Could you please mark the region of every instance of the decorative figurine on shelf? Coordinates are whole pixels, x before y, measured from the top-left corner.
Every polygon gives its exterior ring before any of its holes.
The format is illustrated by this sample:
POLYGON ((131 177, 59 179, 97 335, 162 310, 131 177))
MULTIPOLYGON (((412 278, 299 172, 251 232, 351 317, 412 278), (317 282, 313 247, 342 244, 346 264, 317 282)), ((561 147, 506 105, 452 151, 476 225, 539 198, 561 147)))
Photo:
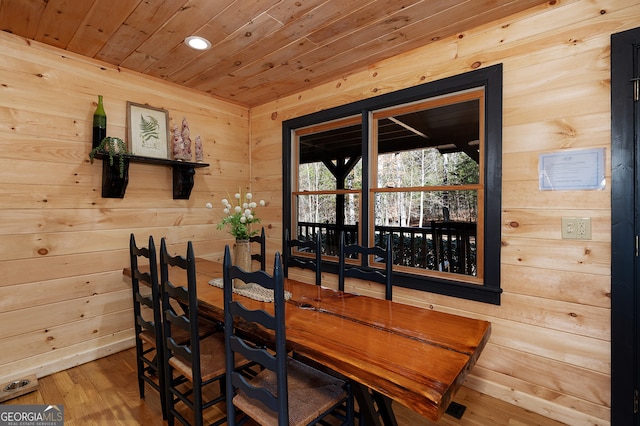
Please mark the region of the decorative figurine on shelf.
POLYGON ((203 162, 203 151, 202 142, 200 136, 201 135, 198 135, 195 140, 195 158, 196 162, 203 162))
POLYGON ((92 164, 96 153, 106 153, 109 157, 110 165, 113 166, 113 159, 115 155, 118 155, 119 165, 119 170, 120 178, 124 177, 124 170, 125 164, 124 160, 127 153, 127 145, 122 139, 115 137, 105 137, 99 144, 90 151, 89 156, 92 164))
POLYGON ((181 161, 185 159, 184 152, 184 142, 182 136, 182 132, 179 130, 177 125, 174 125, 172 131, 173 135, 172 146, 172 154, 174 159, 181 161))
POLYGON ((183 117, 182 124, 182 134, 181 134, 184 146, 183 159, 187 161, 191 161, 192 157, 191 142, 190 135, 190 131, 188 123, 186 117, 183 117))

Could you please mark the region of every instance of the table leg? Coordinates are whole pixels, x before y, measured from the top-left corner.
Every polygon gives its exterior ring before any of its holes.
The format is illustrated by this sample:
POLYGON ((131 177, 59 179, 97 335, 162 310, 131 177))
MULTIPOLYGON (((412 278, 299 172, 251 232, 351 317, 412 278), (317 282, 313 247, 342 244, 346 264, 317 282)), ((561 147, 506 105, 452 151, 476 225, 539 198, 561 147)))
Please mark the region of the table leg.
POLYGON ((375 400, 378 407, 378 412, 383 421, 383 424, 390 426, 397 426, 398 424, 396 419, 391 405, 392 401, 391 399, 375 391, 372 391, 373 399, 375 400))
POLYGON ((373 391, 357 382, 352 382, 352 387, 354 395, 357 400, 360 414, 360 415, 365 426, 398 426, 391 405, 392 400, 378 392, 373 391))

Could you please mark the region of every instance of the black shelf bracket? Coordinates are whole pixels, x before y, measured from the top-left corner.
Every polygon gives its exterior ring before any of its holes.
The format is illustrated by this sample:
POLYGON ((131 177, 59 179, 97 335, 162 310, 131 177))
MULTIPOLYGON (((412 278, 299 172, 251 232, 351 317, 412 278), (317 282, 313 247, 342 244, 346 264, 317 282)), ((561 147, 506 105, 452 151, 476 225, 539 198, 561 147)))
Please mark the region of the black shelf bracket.
POLYGON ((194 185, 194 181, 195 169, 191 166, 173 165, 173 199, 189 199, 191 191, 194 185))
POLYGON ((118 158, 114 158, 113 165, 109 165, 109 158, 108 154, 100 153, 96 153, 95 158, 103 160, 102 193, 102 198, 124 198, 128 181, 128 171, 130 162, 171 166, 173 171, 173 199, 189 199, 194 184, 195 168, 209 167, 209 163, 198 163, 138 156, 126 154, 124 160, 124 172, 121 178, 120 174, 118 158))
POLYGON ((113 165, 111 165, 108 157, 103 159, 102 175, 102 198, 124 198, 125 193, 128 182, 128 176, 129 160, 125 158, 124 162, 123 177, 120 176, 120 169, 118 159, 114 158, 113 165))

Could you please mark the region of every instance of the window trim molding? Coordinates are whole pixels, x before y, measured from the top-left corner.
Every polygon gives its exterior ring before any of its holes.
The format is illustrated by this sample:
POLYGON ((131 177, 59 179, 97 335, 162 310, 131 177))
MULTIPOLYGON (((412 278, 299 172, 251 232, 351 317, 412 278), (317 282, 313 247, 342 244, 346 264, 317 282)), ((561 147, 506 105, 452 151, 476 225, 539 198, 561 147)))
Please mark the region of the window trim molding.
MULTIPOLYGON (((291 149, 293 130, 358 114, 362 115, 363 131, 363 174, 368 155, 365 142, 369 136, 370 112, 385 108, 482 86, 485 91, 485 159, 484 176, 485 180, 484 241, 484 285, 479 285, 434 277, 425 277, 394 271, 394 285, 443 295, 500 305, 502 289, 500 284, 502 172, 502 117, 503 95, 503 67, 501 63, 488 67, 407 88, 299 117, 287 120, 282 122, 283 208, 283 224, 282 239, 283 243, 287 231, 291 232, 291 194, 292 190, 291 173, 292 160, 291 149)), ((329 272, 337 272, 337 266, 327 261, 322 267, 329 272)), ((368 197, 369 187, 363 180, 362 197, 368 197)), ((283 261, 287 262, 289 254, 285 252, 283 261)), ((368 223, 362 223, 363 229, 368 229, 368 223)))

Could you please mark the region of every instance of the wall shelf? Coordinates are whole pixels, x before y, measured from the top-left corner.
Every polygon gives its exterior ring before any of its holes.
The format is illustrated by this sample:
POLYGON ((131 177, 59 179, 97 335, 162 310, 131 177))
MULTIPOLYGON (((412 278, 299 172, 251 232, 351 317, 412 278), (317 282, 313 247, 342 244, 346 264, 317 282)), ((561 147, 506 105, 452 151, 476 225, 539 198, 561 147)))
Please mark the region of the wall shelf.
POLYGON ((209 163, 202 163, 172 160, 147 157, 126 154, 125 159, 124 176, 120 177, 118 158, 114 158, 113 167, 109 163, 109 159, 108 154, 100 153, 96 153, 95 158, 103 160, 102 193, 102 198, 123 198, 125 193, 128 182, 128 171, 130 163, 143 163, 168 166, 172 167, 173 173, 173 199, 189 199, 194 183, 195 168, 209 167, 209 163))

